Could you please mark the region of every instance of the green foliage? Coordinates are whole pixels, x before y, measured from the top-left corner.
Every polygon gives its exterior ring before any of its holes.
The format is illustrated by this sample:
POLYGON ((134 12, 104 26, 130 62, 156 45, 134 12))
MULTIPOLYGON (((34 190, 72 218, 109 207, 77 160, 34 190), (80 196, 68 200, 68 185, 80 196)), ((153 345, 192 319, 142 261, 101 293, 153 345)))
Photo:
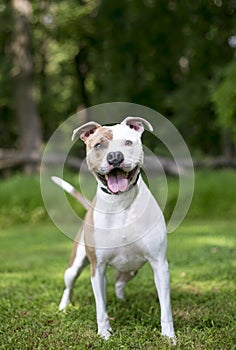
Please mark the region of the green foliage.
MULTIPOLYGON (((193 198, 186 220, 199 219, 201 220, 210 219, 214 220, 218 218, 233 220, 236 212, 236 206, 234 198, 236 198, 236 182, 235 171, 231 170, 225 170, 211 171, 204 170, 204 171, 195 171, 195 185, 193 198)), ((178 178, 170 178, 168 181, 168 201, 165 209, 165 213, 167 220, 170 216, 178 198, 178 178)))
MULTIPOLYGON (((236 211, 236 179, 234 171, 227 170, 223 171, 197 171, 195 174, 195 187, 193 200, 186 219, 198 219, 203 220, 211 218, 214 219, 221 218, 227 220, 234 219, 236 211)), ((19 223, 33 223, 42 222, 49 219, 45 210, 40 190, 40 182, 38 176, 24 176, 19 173, 9 178, 1 179, 0 190, 0 227, 4 227, 19 223)), ((167 179, 168 183, 168 196, 166 205, 164 211, 166 219, 170 217, 175 206, 178 196, 178 189, 179 183, 177 178, 171 177, 167 179)), ((95 192, 95 180, 91 178, 81 177, 79 182, 79 176, 66 171, 65 179, 79 189, 81 183, 84 187, 86 181, 86 195, 91 200, 95 192)), ((84 213, 84 209, 75 199, 68 195, 68 200, 73 208, 81 217, 84 213)), ((159 187, 158 181, 153 178, 149 179, 152 183, 151 187, 160 197, 163 189, 159 187)))
POLYGON ((26 223, 32 223, 44 220, 48 217, 44 207, 43 202, 41 195, 40 189, 39 176, 25 176, 19 173, 9 178, 5 179, 1 179, 0 188, 0 228, 1 228, 15 224, 26 223))
MULTIPOLYGON (((230 87, 233 83, 231 75, 234 71, 233 66, 223 70, 223 79, 213 92, 209 89, 210 82, 217 79, 219 72, 232 61, 234 51, 228 44, 228 39, 235 31, 234 15, 236 8, 235 1, 166 1, 138 0, 124 1, 96 0, 76 1, 35 1, 31 1, 33 13, 30 19, 31 23, 34 69, 35 91, 45 139, 47 140, 59 123, 82 107, 110 101, 127 101, 146 105, 155 109, 172 119, 192 148, 203 153, 218 154, 222 151, 220 136, 222 129, 233 123, 234 93, 230 87)), ((2 86, 0 99, 1 133, 1 147, 11 146, 16 141, 17 127, 13 112, 11 89, 11 41, 13 24, 11 14, 11 3, 4 0, 0 8, 0 18, 2 25, 0 31, 1 74, 0 81, 2 86)))
POLYGON ((212 86, 212 100, 214 104, 217 116, 217 119, 220 126, 225 129, 231 130, 236 141, 236 63, 235 59, 227 65, 219 74, 216 80, 212 86))

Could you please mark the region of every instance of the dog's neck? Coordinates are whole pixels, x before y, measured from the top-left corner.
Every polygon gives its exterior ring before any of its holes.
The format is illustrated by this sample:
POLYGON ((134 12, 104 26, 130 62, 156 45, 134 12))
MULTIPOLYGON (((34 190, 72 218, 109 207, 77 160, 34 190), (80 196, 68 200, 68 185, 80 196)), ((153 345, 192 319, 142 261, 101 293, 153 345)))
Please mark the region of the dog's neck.
POLYGON ((141 175, 140 175, 135 182, 136 183, 132 185, 129 190, 118 195, 105 192, 99 185, 97 189, 96 200, 96 208, 101 209, 102 211, 106 210, 109 213, 113 213, 122 211, 130 206, 130 204, 134 202, 139 192, 143 182, 141 175))

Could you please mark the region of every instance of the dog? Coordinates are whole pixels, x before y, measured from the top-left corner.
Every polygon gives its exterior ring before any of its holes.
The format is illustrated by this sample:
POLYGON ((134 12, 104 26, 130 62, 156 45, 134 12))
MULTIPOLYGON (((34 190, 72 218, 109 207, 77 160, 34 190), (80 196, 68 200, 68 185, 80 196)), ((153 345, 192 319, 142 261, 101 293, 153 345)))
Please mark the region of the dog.
MULTIPOLYGON (((161 334, 175 341, 175 336, 172 317, 168 263, 166 258, 167 240, 166 228, 162 211, 143 180, 140 172, 143 162, 143 150, 141 138, 145 126, 152 132, 153 128, 145 118, 128 116, 121 123, 111 126, 102 126, 95 122, 89 122, 79 127, 73 131, 72 141, 80 137, 86 145, 86 159, 89 171, 93 174, 97 181, 97 191, 93 202, 86 206, 84 202, 82 204, 88 208, 83 225, 75 241, 70 260, 69 266, 65 272, 64 279, 66 287, 62 296, 59 309, 63 311, 70 302, 71 291, 75 280, 90 262, 91 274, 91 282, 95 299, 97 320, 98 334, 107 341, 112 332, 106 308, 106 269, 107 265, 114 267, 116 271, 115 289, 116 295, 119 299, 124 299, 124 288, 127 282, 135 276, 137 272, 145 263, 149 262, 154 272, 155 283, 159 299, 161 311, 161 334)), ((65 190, 81 201, 81 196, 72 186, 61 179, 54 177, 54 181, 65 190)))

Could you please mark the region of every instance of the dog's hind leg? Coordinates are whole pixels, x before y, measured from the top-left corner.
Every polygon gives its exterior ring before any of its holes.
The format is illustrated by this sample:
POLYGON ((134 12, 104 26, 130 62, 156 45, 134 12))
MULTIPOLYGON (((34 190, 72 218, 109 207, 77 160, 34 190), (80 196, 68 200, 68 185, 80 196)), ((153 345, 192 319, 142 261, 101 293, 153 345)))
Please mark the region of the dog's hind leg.
POLYGON ((124 294, 124 290, 126 283, 130 280, 136 275, 137 271, 127 272, 123 272, 117 271, 115 277, 115 289, 116 295, 118 299, 125 300, 124 294))
POLYGON ((71 257, 70 264, 68 268, 65 272, 64 277, 65 285, 66 287, 63 293, 59 307, 59 310, 63 310, 70 303, 70 299, 73 286, 76 279, 81 273, 85 267, 89 264, 89 261, 86 255, 85 247, 84 244, 78 244, 78 242, 76 242, 73 249, 71 257))

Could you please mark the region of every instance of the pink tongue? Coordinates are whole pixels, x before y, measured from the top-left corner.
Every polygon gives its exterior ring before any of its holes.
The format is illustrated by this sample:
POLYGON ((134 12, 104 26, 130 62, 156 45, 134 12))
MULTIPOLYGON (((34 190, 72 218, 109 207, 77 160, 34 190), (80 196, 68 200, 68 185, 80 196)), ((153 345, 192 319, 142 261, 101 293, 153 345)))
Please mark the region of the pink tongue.
POLYGON ((121 192, 123 192, 127 190, 128 186, 128 180, 125 175, 124 173, 119 173, 116 175, 109 175, 108 178, 108 187, 111 192, 116 193, 120 191, 121 192))

